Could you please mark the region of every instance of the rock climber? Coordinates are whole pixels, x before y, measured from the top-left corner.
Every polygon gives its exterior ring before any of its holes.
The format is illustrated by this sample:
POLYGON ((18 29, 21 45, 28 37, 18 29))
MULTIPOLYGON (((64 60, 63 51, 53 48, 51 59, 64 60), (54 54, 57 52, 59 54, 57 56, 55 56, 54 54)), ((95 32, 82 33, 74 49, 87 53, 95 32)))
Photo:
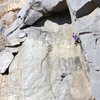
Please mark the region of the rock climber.
POLYGON ((75 44, 81 43, 81 41, 78 34, 73 33, 73 35, 72 36, 75 42, 75 44))

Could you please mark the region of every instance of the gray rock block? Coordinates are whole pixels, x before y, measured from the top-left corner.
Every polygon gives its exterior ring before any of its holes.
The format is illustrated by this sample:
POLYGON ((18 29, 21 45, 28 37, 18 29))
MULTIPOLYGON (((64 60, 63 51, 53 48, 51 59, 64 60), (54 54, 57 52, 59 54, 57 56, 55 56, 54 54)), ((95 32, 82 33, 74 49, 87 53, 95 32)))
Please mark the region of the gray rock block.
POLYGON ((2 51, 4 52, 0 52, 0 73, 4 73, 6 70, 10 65, 11 64, 14 57, 13 56, 10 52, 2 51))

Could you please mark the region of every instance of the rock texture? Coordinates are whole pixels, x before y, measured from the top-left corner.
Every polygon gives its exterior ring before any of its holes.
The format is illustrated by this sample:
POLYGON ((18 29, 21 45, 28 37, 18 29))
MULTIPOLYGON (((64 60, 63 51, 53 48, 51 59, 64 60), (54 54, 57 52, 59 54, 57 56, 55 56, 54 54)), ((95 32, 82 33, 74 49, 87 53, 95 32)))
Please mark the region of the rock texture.
MULTIPOLYGON (((78 52, 78 50, 75 46, 71 37, 70 33, 72 32, 71 25, 65 24, 60 26, 57 24, 48 20, 47 19, 44 26, 39 28, 29 27, 31 28, 23 29, 20 33, 22 32, 28 34, 20 50, 16 56, 15 57, 9 68, 9 76, 7 76, 8 80, 7 82, 7 86, 2 93, 5 93, 0 96, 3 98, 3 95, 6 94, 4 98, 13 98, 13 100, 21 99, 34 100, 41 100, 39 99, 45 100, 50 99, 48 100, 53 100, 57 99, 58 100, 63 100, 65 97, 65 100, 84 100, 85 97, 88 100, 92 98, 90 84, 86 75, 86 71, 83 65, 82 66, 81 56, 81 52, 78 52), (82 80, 84 84, 80 85, 82 80), (48 26, 52 26, 51 28, 48 26)), ((14 42, 14 43, 18 44, 15 42, 14 42)), ((10 45, 13 46, 15 45, 10 45)))
POLYGON ((13 55, 11 53, 7 52, 2 52, 0 55, 0 73, 4 73, 11 63, 13 59, 13 55))
POLYGON ((1 16, 6 13, 10 11, 15 11, 21 9, 22 5, 26 3, 26 0, 12 0, 14 1, 10 0, 0 0, 0 16, 1 16))
POLYGON ((75 32, 77 32, 81 35, 80 36, 82 43, 85 56, 86 55, 88 62, 89 60, 90 66, 90 75, 89 75, 92 87, 93 96, 94 95, 96 100, 99 100, 100 96, 100 94, 96 91, 100 91, 98 87, 99 87, 100 84, 99 79, 99 75, 100 77, 99 73, 100 73, 99 71, 100 67, 99 68, 100 63, 99 58, 100 58, 99 47, 100 47, 99 43, 99 39, 100 27, 99 29, 100 23, 100 13, 99 15, 100 9, 100 4, 99 0, 82 0, 80 3, 79 0, 77 0, 73 2, 73 0, 68 0, 67 3, 69 7, 70 12, 72 17, 73 25, 75 32))
POLYGON ((34 23, 42 17, 47 15, 48 13, 59 12, 67 9, 67 6, 65 0, 53 0, 51 1, 47 0, 41 1, 43 0, 38 0, 34 1, 34 0, 33 1, 29 0, 22 8, 19 12, 16 19, 12 25, 11 26, 11 27, 5 30, 5 36, 9 35, 10 34, 15 30, 18 28, 22 28, 27 26, 30 25, 34 24, 34 23))
POLYGON ((99 64, 100 66, 99 57, 100 56, 99 49, 99 41, 100 37, 99 34, 100 30, 99 25, 99 17, 100 7, 99 9, 100 4, 99 0, 42 0, 29 0, 21 9, 18 14, 13 12, 9 12, 2 16, 0 23, 1 26, 0 31, 1 32, 0 45, 0 100, 99 100, 100 96, 99 79, 100 81, 100 71, 99 64), (72 32, 79 33, 81 41, 81 43, 75 46, 72 36, 72 32), (7 20, 6 16, 11 15, 11 19, 7 20), (68 11, 69 8, 69 13, 68 11))

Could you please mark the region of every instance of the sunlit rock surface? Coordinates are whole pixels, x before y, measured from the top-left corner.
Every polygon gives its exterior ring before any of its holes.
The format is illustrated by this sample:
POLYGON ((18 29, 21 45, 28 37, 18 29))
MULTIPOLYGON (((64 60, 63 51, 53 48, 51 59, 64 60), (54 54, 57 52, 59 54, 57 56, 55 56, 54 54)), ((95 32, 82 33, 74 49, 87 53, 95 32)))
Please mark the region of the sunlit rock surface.
MULTIPOLYGON (((49 20, 47 20, 43 26, 39 28, 29 27, 31 28, 23 29, 22 32, 27 34, 28 36, 25 40, 17 55, 15 57, 9 68, 9 75, 7 76, 2 76, 5 81, 4 90, 3 88, 2 93, 1 95, 2 99, 8 98, 10 100, 18 100, 16 99, 27 100, 56 100, 54 99, 61 100, 84 100, 85 97, 87 100, 92 98, 90 83, 89 82, 85 72, 87 72, 82 64, 81 57, 81 53, 74 44, 73 40, 71 37, 72 30, 71 28, 71 24, 66 23, 62 25, 60 25, 56 23, 49 20), (5 97, 2 96, 6 93, 5 97), (5 77, 7 78, 7 83, 5 78, 5 77), (50 29, 49 25, 50 26, 52 27, 50 29), (81 80, 83 84, 81 84, 81 80)), ((22 34, 20 30, 20 33, 22 34)), ((15 45, 10 45, 13 46, 15 45)), ((2 84, 1 87, 2 89, 2 84)))
POLYGON ((92 92, 95 97, 96 100, 99 100, 100 96, 100 93, 96 91, 100 91, 100 89, 98 88, 100 84, 99 78, 100 76, 99 72, 100 68, 99 66, 100 64, 100 59, 99 61, 100 55, 99 51, 100 43, 99 39, 100 35, 100 27, 99 29, 100 23, 100 4, 99 0, 83 0, 79 2, 79 0, 77 0, 73 2, 73 0, 68 0, 67 3, 68 4, 72 19, 73 25, 75 32, 77 32, 81 35, 80 36, 82 43, 84 53, 86 57, 90 64, 90 75, 89 75, 91 83, 92 88, 92 92))
MULTIPOLYGON (((13 11, 13 6, 8 13, 4 12, 5 14, 1 17, 0 22, 0 81, 0 100, 99 100, 100 96, 99 89, 100 83, 100 66, 99 68, 100 63, 99 59, 100 54, 99 52, 100 38, 99 34, 100 30, 99 26, 100 24, 99 17, 100 19, 100 7, 99 9, 100 2, 97 0, 68 0, 65 2, 65 0, 56 0, 58 1, 53 0, 49 1, 50 0, 45 0, 37 3, 36 1, 28 0, 28 3, 24 6, 22 8, 19 12, 13 11), (81 41, 81 44, 75 45, 72 36, 73 31, 79 33, 81 41), (62 8, 65 3, 66 7, 62 8), (46 13, 43 12, 46 8, 46 13), (54 13, 58 11, 60 13, 54 13), (30 9, 32 3, 32 8, 30 9), (69 13, 67 8, 69 8, 69 13), (41 5, 34 5, 39 4, 41 5)), ((17 3, 17 0, 15 2, 20 9, 19 3, 20 5, 23 1, 17 3)), ((0 2, 13 2, 14 5, 14 1, 5 1, 0 2)), ((16 5, 15 8, 16 10, 16 5)))

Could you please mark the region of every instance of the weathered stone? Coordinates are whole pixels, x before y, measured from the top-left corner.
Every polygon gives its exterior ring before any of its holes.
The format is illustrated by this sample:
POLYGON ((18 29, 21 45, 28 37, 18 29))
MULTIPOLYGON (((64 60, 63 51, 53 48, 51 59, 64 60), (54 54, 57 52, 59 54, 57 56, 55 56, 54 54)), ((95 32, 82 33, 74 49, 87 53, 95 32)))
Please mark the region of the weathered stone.
POLYGON ((14 1, 10 0, 2 0, 0 3, 0 16, 1 16, 6 13, 10 11, 16 11, 20 9, 21 9, 21 7, 27 2, 24 0, 12 0, 14 1))
POLYGON ((4 73, 6 70, 10 65, 14 57, 13 56, 10 52, 4 52, 6 51, 0 53, 0 73, 4 73))
POLYGON ((59 25, 55 23, 50 22, 52 21, 47 20, 45 23, 43 28, 42 29, 46 31, 53 32, 58 32, 59 30, 59 25), (52 27, 47 27, 50 26, 52 27), (54 29, 54 27, 55 27, 55 28, 54 29))
POLYGON ((5 51, 13 53, 18 53, 19 52, 21 48, 19 47, 7 47, 6 46, 5 51))
POLYGON ((26 18, 24 22, 21 26, 21 27, 29 25, 32 25, 34 23, 43 16, 43 14, 39 12, 32 10, 31 11, 30 9, 29 14, 26 18))
POLYGON ((86 34, 81 36, 81 38, 84 48, 83 46, 84 50, 85 54, 86 52, 87 59, 89 62, 91 67, 90 68, 90 75, 89 75, 92 87, 92 91, 94 96, 97 100, 99 100, 100 97, 99 92, 96 91, 99 91, 99 88, 98 88, 100 84, 99 78, 100 76, 99 72, 100 68, 99 66, 100 64, 100 60, 99 62, 100 57, 100 53, 99 50, 100 52, 99 47, 100 47, 99 34, 96 34, 95 37, 93 33, 90 34, 86 34))
MULTIPOLYGON (((79 74, 78 76, 73 72, 79 73, 76 71, 79 69, 77 68, 81 66, 81 60, 76 57, 80 57, 78 50, 77 52, 77 47, 75 47, 72 39, 70 34, 72 30, 71 29, 71 25, 66 24, 62 25, 59 25, 53 22, 47 20, 45 23, 44 27, 38 28, 34 27, 30 27, 25 29, 14 32, 9 37, 8 35, 9 39, 13 37, 13 39, 19 38, 19 35, 22 34, 22 38, 26 33, 27 35, 26 40, 25 40, 20 49, 20 50, 13 61, 9 68, 9 73, 6 90, 5 89, 1 96, 5 95, 6 93, 5 99, 6 95, 10 100, 11 98, 15 99, 42 100, 40 99, 47 100, 55 100, 55 99, 59 100, 63 100, 64 98, 67 100, 77 100, 78 97, 80 100, 84 100, 84 97, 86 97, 86 100, 91 97, 91 90, 83 94, 85 95, 80 97, 80 93, 76 98, 74 94, 71 97, 72 92, 69 91, 74 87, 69 87, 73 84, 69 83, 72 81, 75 82, 75 79, 68 78, 71 77, 77 76, 77 77, 82 76, 79 74), (48 27, 52 26, 51 29, 48 27)), ((87 84, 83 84, 83 87, 88 86, 87 77, 84 77, 85 83, 87 84)), ((78 90, 77 86, 75 90, 72 91, 82 91, 80 90, 82 89, 78 90)), ((87 87, 83 89, 85 90, 83 91, 88 91, 87 87)), ((81 83, 77 84, 81 87, 81 83)), ((85 76, 85 72, 84 74, 83 76, 85 76)))
POLYGON ((8 27, 13 23, 16 18, 16 13, 15 13, 11 11, 3 15, 0 19, 0 26, 3 26, 7 28, 8 27), (9 16, 9 17, 8 18, 8 16, 9 16))
POLYGON ((49 2, 49 1, 46 1, 46 0, 42 1, 40 0, 40 1, 31 1, 31 0, 28 3, 26 3, 26 5, 22 7, 22 9, 19 11, 19 13, 18 12, 17 19, 14 22, 11 27, 5 30, 4 34, 7 36, 8 35, 14 31, 15 30, 20 26, 20 28, 22 28, 28 25, 31 25, 34 24, 37 20, 39 20, 42 16, 45 16, 46 14, 50 12, 53 12, 54 9, 56 13, 56 11, 59 11, 59 10, 62 11, 62 10, 66 10, 68 8, 65 6, 65 0, 56 0, 56 1, 52 0, 52 3, 50 3, 51 1, 49 2), (63 6, 63 7, 61 7, 61 10, 60 10, 59 4, 60 4, 60 6, 63 6), (56 9, 56 7, 58 8, 56 9), (59 10, 56 10, 59 9, 59 10), (63 2, 64 2, 64 3, 63 2))
POLYGON ((100 31, 99 27, 97 30, 94 26, 96 23, 97 28, 99 26, 99 22, 98 22, 99 20, 100 18, 96 16, 99 16, 99 13, 98 13, 100 9, 100 8, 96 8, 99 6, 95 4, 95 0, 94 2, 90 0, 82 0, 80 3, 79 0, 76 0, 74 3, 73 0, 68 0, 67 3, 68 4, 71 15, 72 20, 74 29, 75 32, 82 33, 87 32, 100 31), (97 20, 98 20, 98 21, 94 21, 97 20))
POLYGON ((6 38, 1 34, 0 35, 0 52, 5 49, 6 44, 7 42, 6 38))
MULTIPOLYGON (((7 29, 6 29, 4 34, 9 36, 7 38, 10 44, 8 46, 4 51, 9 51, 15 55, 15 58, 12 63, 9 67, 9 75, 3 78, 0 86, 1 90, 0 89, 1 94, 0 95, 2 100, 6 99, 11 100, 11 99, 16 100, 20 99, 22 100, 26 99, 27 100, 56 100, 54 99, 61 100, 93 100, 93 95, 96 100, 99 100, 100 96, 99 89, 99 80, 100 76, 99 71, 100 70, 99 65, 99 55, 100 55, 99 51, 100 39, 99 34, 100 30, 99 26, 100 26, 99 18, 100 18, 99 14, 100 10, 99 5, 99 0, 73 0, 66 0, 67 1, 65 4, 65 0, 28 0, 28 2, 25 7, 24 5, 18 14, 16 19, 12 25, 7 29), (44 16, 50 13, 62 11, 67 9, 66 3, 68 4, 69 9, 71 16, 73 26, 65 23, 66 24, 56 23, 55 19, 54 21, 47 20, 42 27, 31 27, 33 26, 27 28, 27 25, 31 25, 35 23, 39 19, 44 16), (75 46, 71 36, 73 32, 77 32, 81 34, 80 38, 82 42, 82 44, 75 46), (89 66, 89 62, 95 66, 89 66), (84 59, 86 55, 87 59, 84 59), (20 46, 20 51, 19 49, 20 46), (92 87, 92 92, 91 90, 92 87)), ((59 20, 59 17, 56 18, 59 20)))
POLYGON ((21 39, 27 36, 27 34, 23 32, 21 33, 20 33, 18 37, 21 39))
POLYGON ((76 100, 82 100, 86 99, 87 100, 91 100, 91 88, 89 83, 85 72, 81 71, 76 71, 78 72, 74 72, 69 78, 70 88, 71 96, 76 100))
POLYGON ((20 24, 22 24, 23 20, 19 19, 16 19, 12 25, 10 26, 12 27, 10 27, 6 29, 5 28, 4 35, 7 36, 19 27, 20 24))
POLYGON ((11 33, 11 35, 7 37, 7 42, 6 46, 11 47, 17 46, 21 46, 22 44, 22 42, 24 42, 26 38, 27 34, 26 36, 26 32, 25 34, 24 32, 20 30, 16 30, 15 33, 14 31, 12 35, 11 33), (22 35, 23 35, 23 36, 22 37, 22 35))
POLYGON ((81 34, 80 38, 81 38, 82 43, 82 47, 87 59, 90 64, 90 75, 89 75, 92 88, 92 93, 94 96, 96 100, 99 100, 100 96, 100 93, 96 91, 100 91, 98 87, 99 87, 100 84, 99 79, 100 75, 99 74, 99 69, 100 69, 99 67, 100 63, 99 58, 100 58, 99 54, 100 55, 99 51, 100 51, 99 49, 100 45, 99 41, 100 27, 99 29, 100 23, 100 13, 99 15, 100 9, 100 4, 99 0, 83 0, 79 2, 79 0, 77 0, 73 2, 73 0, 68 0, 67 3, 71 14, 73 26, 74 28, 74 32, 77 32, 81 34))

